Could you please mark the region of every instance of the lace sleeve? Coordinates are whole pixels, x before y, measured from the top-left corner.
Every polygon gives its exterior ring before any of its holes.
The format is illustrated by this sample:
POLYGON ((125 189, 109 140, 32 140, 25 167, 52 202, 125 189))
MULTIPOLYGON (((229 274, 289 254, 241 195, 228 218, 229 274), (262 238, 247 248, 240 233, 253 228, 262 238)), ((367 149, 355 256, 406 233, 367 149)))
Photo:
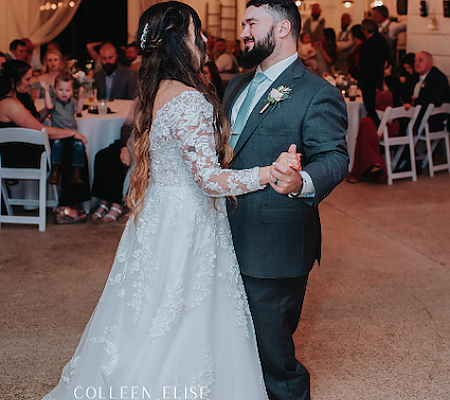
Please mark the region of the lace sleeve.
POLYGON ((192 172, 194 180, 202 191, 210 197, 235 196, 262 189, 259 177, 259 166, 251 169, 240 170, 222 169, 219 164, 215 148, 212 107, 203 97, 199 99, 199 96, 187 96, 188 102, 183 104, 180 115, 176 125, 175 132, 183 160, 186 165, 192 172))

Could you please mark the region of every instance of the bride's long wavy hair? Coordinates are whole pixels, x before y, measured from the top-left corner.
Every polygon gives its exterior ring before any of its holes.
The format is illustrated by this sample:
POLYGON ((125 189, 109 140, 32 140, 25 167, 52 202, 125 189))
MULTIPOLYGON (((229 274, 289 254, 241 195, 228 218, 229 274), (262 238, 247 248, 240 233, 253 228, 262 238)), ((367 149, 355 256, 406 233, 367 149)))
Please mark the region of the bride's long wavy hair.
POLYGON ((137 38, 142 52, 142 61, 139 71, 139 101, 136 109, 135 124, 130 144, 133 150, 133 157, 135 165, 131 175, 130 186, 127 202, 131 215, 137 216, 143 208, 145 193, 148 187, 151 172, 150 153, 150 139, 149 134, 152 124, 155 98, 160 84, 162 80, 176 80, 201 92, 209 103, 213 106, 214 116, 213 124, 216 149, 222 168, 227 168, 233 156, 232 150, 228 143, 230 128, 217 95, 211 91, 201 78, 201 70, 205 58, 206 48, 201 36, 201 22, 195 10, 188 5, 175 1, 169 1, 152 6, 144 12, 140 19, 137 38), (195 28, 196 45, 201 55, 201 61, 199 66, 198 58, 189 47, 188 40, 188 29, 192 20, 195 28))

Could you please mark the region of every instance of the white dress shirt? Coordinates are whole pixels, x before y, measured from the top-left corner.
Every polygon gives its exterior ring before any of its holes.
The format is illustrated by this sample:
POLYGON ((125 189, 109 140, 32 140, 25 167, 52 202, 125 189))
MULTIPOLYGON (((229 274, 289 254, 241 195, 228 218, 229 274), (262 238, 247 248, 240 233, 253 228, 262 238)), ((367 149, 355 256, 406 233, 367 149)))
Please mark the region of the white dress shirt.
POLYGON ((407 27, 407 21, 398 22, 394 21, 392 21, 389 19, 384 20, 379 26, 379 33, 381 33, 387 29, 387 33, 390 39, 392 40, 396 40, 399 33, 406 31, 407 27))
MULTIPOLYGON (((273 65, 265 71, 260 70, 262 69, 258 65, 255 75, 259 72, 261 72, 265 74, 267 78, 264 82, 260 84, 256 92, 249 110, 247 117, 250 115, 256 105, 264 94, 278 77, 298 58, 298 54, 297 53, 273 65)), ((315 196, 315 187, 309 174, 304 171, 299 171, 303 179, 303 185, 301 193, 301 197, 306 197, 311 198, 315 196)), ((238 111, 247 95, 251 80, 249 82, 239 95, 234 104, 231 111, 231 119, 232 129, 237 116, 238 111)))

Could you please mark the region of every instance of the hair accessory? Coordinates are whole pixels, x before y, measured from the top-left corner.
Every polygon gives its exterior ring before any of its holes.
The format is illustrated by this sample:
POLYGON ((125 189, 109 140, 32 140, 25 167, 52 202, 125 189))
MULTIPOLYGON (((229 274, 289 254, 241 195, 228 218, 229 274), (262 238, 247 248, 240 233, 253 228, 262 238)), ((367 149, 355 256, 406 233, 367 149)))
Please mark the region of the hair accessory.
POLYGON ((146 43, 147 39, 148 29, 148 21, 145 25, 143 32, 140 39, 140 46, 141 50, 144 50, 145 48, 146 43))

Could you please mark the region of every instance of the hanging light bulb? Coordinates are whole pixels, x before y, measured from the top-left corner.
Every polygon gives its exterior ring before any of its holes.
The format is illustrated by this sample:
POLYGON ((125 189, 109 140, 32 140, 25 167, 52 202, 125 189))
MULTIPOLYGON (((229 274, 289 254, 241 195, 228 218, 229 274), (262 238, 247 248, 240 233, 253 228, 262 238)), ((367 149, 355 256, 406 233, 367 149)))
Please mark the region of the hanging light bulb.
POLYGON ((352 7, 353 3, 353 1, 351 0, 347 0, 342 2, 344 7, 348 9, 351 7, 352 7))

